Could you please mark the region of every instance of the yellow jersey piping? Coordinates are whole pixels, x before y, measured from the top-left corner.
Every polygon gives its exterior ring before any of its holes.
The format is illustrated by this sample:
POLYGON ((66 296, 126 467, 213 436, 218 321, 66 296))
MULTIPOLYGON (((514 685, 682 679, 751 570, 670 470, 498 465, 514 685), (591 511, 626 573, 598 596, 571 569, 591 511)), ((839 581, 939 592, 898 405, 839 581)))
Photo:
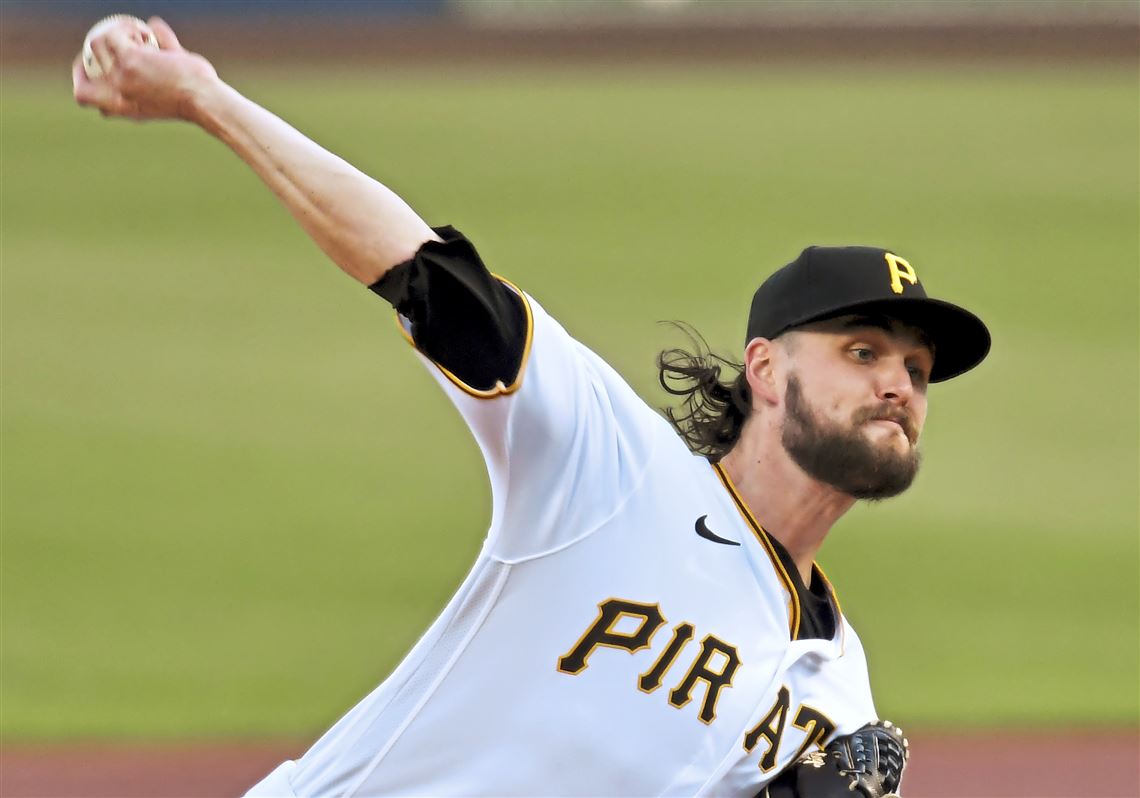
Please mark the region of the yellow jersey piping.
POLYGON ((766 532, 756 520, 740 496, 728 475, 718 462, 713 467, 718 477, 732 498, 742 516, 752 528, 756 537, 768 555, 789 596, 789 628, 791 640, 796 640, 799 634, 801 609, 798 595, 791 579, 779 558, 766 532))
POLYGON ((818 563, 813 561, 813 567, 823 580, 830 596, 834 604, 837 617, 836 620, 837 627, 840 637, 840 656, 845 655, 845 633, 843 621, 843 612, 836 592, 832 583, 818 563))
POLYGON ((813 566, 823 580, 834 603, 836 610, 839 615, 842 615, 842 609, 835 590, 833 584, 822 569, 817 562, 813 562, 813 566))
MULTIPOLYGON (((498 275, 491 275, 515 292, 521 299, 525 310, 527 330, 524 348, 518 372, 510 385, 505 385, 500 381, 490 389, 482 390, 470 386, 449 370, 434 360, 428 358, 454 385, 467 394, 480 399, 490 399, 515 392, 521 387, 532 344, 534 331, 533 314, 526 294, 510 281, 498 275)), ((401 322, 397 311, 396 323, 402 335, 411 346, 416 347, 412 337, 401 322)))

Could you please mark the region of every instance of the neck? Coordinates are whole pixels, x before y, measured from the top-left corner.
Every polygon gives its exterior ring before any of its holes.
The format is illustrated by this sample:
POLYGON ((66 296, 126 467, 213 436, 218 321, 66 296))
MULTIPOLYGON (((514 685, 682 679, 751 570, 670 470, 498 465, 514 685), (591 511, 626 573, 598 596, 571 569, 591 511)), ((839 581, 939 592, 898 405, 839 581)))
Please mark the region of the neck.
POLYGON ((748 435, 742 435, 740 441, 720 462, 756 519, 770 535, 778 540, 790 554, 805 585, 810 585, 812 564, 833 524, 856 502, 854 498, 808 476, 789 456, 779 441, 763 443, 748 435))

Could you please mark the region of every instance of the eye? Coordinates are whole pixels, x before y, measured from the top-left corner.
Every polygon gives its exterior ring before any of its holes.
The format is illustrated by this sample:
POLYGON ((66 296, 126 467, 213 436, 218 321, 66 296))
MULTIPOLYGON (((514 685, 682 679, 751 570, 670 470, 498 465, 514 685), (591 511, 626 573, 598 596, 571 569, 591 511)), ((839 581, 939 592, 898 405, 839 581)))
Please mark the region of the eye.
POLYGON ((928 377, 925 369, 919 366, 912 365, 907 367, 908 372, 910 375, 913 382, 919 385, 924 385, 928 382, 928 377))
POLYGON ((871 348, 859 346, 861 347, 852 347, 849 351, 849 353, 856 361, 864 363, 872 363, 875 359, 875 353, 871 348))

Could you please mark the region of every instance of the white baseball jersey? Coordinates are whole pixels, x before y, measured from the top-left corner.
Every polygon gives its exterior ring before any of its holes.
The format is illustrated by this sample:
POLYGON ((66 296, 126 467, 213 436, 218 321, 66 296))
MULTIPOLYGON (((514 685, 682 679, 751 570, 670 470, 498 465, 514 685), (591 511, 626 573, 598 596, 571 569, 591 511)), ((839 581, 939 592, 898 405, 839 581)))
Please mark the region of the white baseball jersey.
POLYGON ((528 330, 522 366, 513 383, 479 391, 423 357, 468 424, 486 459, 493 495, 492 523, 472 570, 446 608, 391 676, 331 728, 300 760, 283 765, 249 794, 582 796, 753 795, 791 761, 876 719, 861 642, 830 597, 839 620, 833 639, 798 639, 802 608, 787 567, 722 470, 690 452, 663 417, 645 404, 612 368, 571 336, 533 300, 524 296, 528 330))

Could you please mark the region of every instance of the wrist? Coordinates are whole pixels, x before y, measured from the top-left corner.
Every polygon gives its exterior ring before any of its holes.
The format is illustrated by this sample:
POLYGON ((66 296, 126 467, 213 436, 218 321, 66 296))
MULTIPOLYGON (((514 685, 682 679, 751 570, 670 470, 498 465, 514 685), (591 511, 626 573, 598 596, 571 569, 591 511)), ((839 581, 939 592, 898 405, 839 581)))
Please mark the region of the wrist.
POLYGON ((187 87, 180 108, 182 118, 200 127, 211 135, 220 136, 227 103, 238 93, 215 75, 205 75, 200 77, 187 87))

